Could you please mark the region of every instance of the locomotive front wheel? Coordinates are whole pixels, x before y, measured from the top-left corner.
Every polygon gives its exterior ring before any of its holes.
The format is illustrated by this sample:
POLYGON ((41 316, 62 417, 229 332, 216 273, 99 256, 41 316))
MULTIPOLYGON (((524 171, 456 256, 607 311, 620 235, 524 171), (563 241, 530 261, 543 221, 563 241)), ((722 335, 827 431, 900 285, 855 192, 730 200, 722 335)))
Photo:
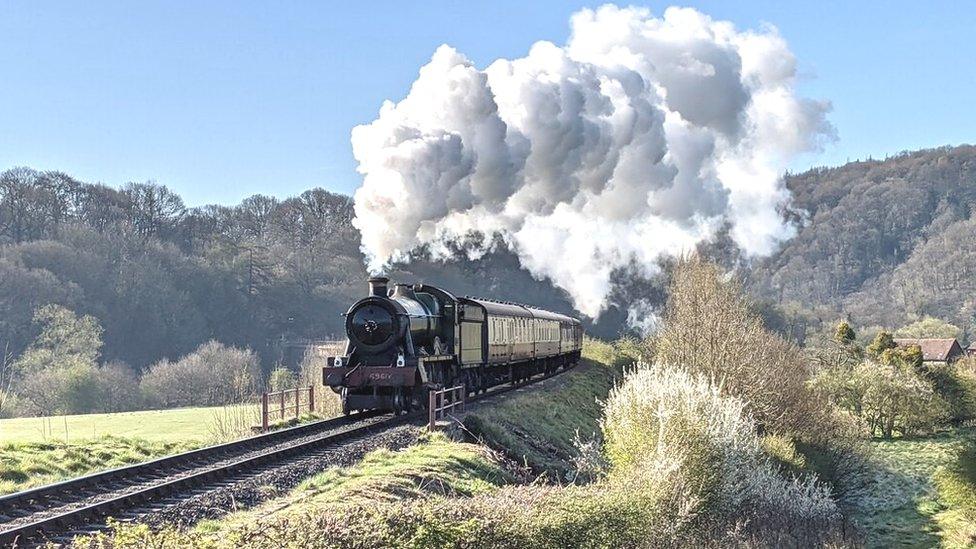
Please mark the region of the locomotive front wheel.
POLYGON ((341 392, 341 401, 342 413, 346 416, 350 415, 351 411, 348 396, 348 388, 343 388, 341 392))
POLYGON ((403 390, 398 388, 393 396, 393 415, 398 416, 407 413, 407 403, 405 398, 403 394, 403 390))

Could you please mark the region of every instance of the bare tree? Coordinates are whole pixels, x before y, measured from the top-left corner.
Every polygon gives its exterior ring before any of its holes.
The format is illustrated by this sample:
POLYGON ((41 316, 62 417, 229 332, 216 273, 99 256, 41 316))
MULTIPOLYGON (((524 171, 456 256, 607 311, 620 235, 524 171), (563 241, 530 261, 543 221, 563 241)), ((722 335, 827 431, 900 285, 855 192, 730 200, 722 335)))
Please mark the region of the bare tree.
POLYGON ((766 329, 758 316, 751 311, 738 281, 726 279, 716 265, 695 256, 678 262, 670 287, 664 328, 657 339, 657 360, 664 364, 682 368, 718 381, 725 393, 744 399, 759 422, 768 429, 782 433, 800 434, 820 432, 824 410, 806 385, 811 373, 810 365, 796 346, 766 329))
POLYGON ((130 218, 139 233, 144 236, 158 235, 171 229, 185 216, 186 209, 182 199, 163 185, 159 185, 151 181, 146 183, 129 183, 122 192, 130 199, 130 218))
POLYGON ((9 413, 9 405, 12 396, 13 370, 12 366, 13 362, 13 355, 9 348, 9 342, 4 342, 3 350, 0 354, 0 419, 9 413))

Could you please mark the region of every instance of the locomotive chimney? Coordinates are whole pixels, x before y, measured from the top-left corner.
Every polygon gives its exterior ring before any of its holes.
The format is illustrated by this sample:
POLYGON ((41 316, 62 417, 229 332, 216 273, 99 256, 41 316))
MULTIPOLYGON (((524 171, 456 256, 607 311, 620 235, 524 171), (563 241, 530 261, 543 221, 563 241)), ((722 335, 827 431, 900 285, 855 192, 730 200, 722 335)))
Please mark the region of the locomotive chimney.
POLYGON ((368 279, 369 291, 369 295, 373 296, 386 297, 387 295, 387 284, 389 280, 387 277, 372 277, 368 279))

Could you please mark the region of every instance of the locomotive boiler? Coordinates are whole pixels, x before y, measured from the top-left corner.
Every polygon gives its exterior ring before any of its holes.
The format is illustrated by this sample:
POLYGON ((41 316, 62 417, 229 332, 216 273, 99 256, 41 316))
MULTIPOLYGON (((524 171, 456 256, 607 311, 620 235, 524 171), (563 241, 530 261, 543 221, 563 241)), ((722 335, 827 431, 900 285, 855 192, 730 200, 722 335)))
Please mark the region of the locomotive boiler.
POLYGON ((343 411, 382 409, 399 413, 426 406, 428 390, 463 384, 469 393, 482 392, 500 383, 516 383, 537 374, 547 374, 578 363, 582 344, 582 327, 579 319, 522 304, 469 297, 457 297, 445 290, 428 284, 396 284, 390 287, 387 277, 369 278, 369 295, 352 304, 345 316, 346 345, 342 356, 328 357, 322 381, 342 396, 343 411))

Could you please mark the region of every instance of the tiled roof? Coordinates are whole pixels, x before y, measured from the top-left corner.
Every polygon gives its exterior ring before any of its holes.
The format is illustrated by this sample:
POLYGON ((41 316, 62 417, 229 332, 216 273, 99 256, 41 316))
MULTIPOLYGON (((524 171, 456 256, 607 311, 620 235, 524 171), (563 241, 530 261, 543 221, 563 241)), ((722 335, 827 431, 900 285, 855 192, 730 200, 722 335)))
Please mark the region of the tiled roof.
POLYGON ((953 338, 947 339, 894 339, 894 342, 900 347, 906 347, 912 345, 917 345, 921 348, 924 361, 947 361, 951 358, 950 354, 953 349, 953 345, 958 346, 957 340, 953 338))

